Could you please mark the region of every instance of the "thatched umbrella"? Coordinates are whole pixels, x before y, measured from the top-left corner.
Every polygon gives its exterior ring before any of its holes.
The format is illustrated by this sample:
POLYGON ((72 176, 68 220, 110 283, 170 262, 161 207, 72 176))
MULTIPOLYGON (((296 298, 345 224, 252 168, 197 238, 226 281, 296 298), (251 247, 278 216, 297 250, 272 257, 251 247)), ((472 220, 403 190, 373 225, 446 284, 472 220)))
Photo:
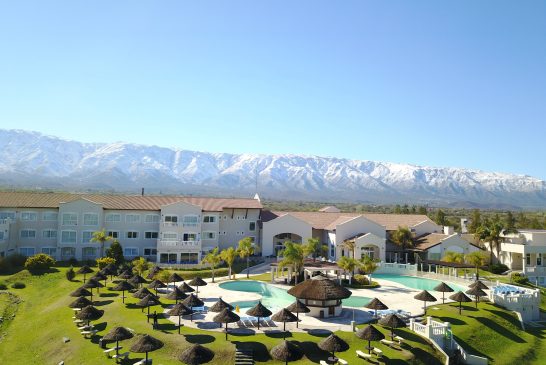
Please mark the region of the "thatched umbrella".
POLYGON ((189 284, 190 285, 196 287, 197 287, 196 295, 198 296, 199 292, 199 287, 202 286, 206 286, 207 284, 203 279, 199 277, 196 277, 190 281, 189 284))
POLYGON ((444 282, 442 282, 432 289, 435 291, 442 292, 442 304, 445 304, 445 293, 448 292, 453 292, 454 290, 444 282))
POLYGON ((225 308, 219 313, 213 317, 213 321, 217 323, 225 323, 225 325, 226 341, 228 338, 228 323, 232 323, 240 321, 240 317, 235 313, 231 311, 227 308, 225 308))
POLYGON ((229 310, 233 310, 234 308, 233 306, 226 302, 220 297, 216 303, 209 308, 209 311, 214 312, 221 312, 223 309, 228 308, 229 310))
POLYGON ((156 296, 158 295, 157 293, 157 289, 160 288, 165 288, 166 286, 164 283, 159 280, 155 279, 157 280, 153 280, 148 286, 148 288, 156 289, 155 290, 156 296))
POLYGON ((479 287, 477 288, 484 290, 489 289, 482 281, 478 280, 473 283, 469 285, 469 288, 479 287))
POLYGON ((133 285, 126 281, 122 281, 117 284, 117 285, 113 287, 113 290, 118 291, 122 291, 122 303, 124 303, 125 295, 124 297, 124 292, 127 291, 134 289, 133 285))
POLYGON ((194 344, 182 352, 179 357, 179 360, 184 363, 190 365, 197 365, 206 363, 210 361, 214 358, 214 352, 211 350, 199 344, 194 344))
POLYGON ((434 302, 438 300, 428 292, 429 291, 424 290, 413 297, 416 299, 424 302, 424 312, 426 316, 427 305, 426 307, 426 304, 428 302, 434 302))
POLYGON ((162 270, 159 266, 154 266, 149 272, 146 279, 153 280, 155 276, 158 272, 162 270))
POLYGON ((142 284, 148 282, 141 276, 137 274, 133 275, 128 281, 132 284, 137 288, 139 288, 141 283, 142 284))
POLYGON ((142 299, 148 295, 151 295, 157 298, 158 298, 157 296, 144 287, 142 287, 131 295, 135 298, 142 299))
POLYGON ((318 347, 321 349, 332 353, 332 357, 335 358, 335 352, 346 351, 350 346, 342 339, 335 334, 331 334, 331 335, 324 339, 318 343, 318 347))
POLYGON ((85 297, 89 296, 91 297, 91 301, 93 300, 93 296, 92 291, 87 290, 87 289, 82 286, 71 293, 70 292, 70 296, 75 297, 79 297, 83 296, 85 297))
POLYGON ((177 287, 182 291, 186 293, 190 293, 196 291, 185 282, 182 283, 182 284, 177 287))
POLYGON ((114 264, 113 263, 106 265, 101 271, 104 273, 102 274, 110 275, 112 281, 113 275, 117 275, 117 266, 114 264))
POLYGON ((302 357, 302 352, 299 347, 292 342, 284 340, 283 342, 272 348, 270 352, 272 357, 277 360, 285 362, 285 365, 290 361, 296 361, 302 357))
POLYGON ((296 316, 298 320, 296 324, 297 329, 299 325, 299 313, 308 313, 311 311, 310 310, 305 304, 298 300, 296 300, 296 301, 287 307, 285 308, 288 310, 292 312, 292 313, 296 313, 296 316))
POLYGON ((181 302, 176 304, 166 313, 170 316, 178 316, 179 319, 178 324, 178 334, 180 334, 181 320, 181 316, 185 315, 189 315, 193 314, 193 310, 192 309, 187 307, 182 303, 181 302))
POLYGON ((131 270, 129 269, 125 270, 125 271, 118 275, 118 277, 122 279, 127 280, 133 277, 133 274, 131 270))
POLYGON ((272 316, 271 319, 275 322, 283 322, 283 331, 287 332, 286 331, 286 322, 297 322, 299 321, 296 315, 295 315, 291 312, 285 308, 283 308, 272 316))
POLYGON ((272 313, 271 311, 261 304, 260 300, 256 305, 248 310, 247 310, 246 314, 250 316, 257 317, 258 319, 258 329, 259 331, 260 322, 260 318, 265 317, 269 317, 272 313))
POLYGON ((368 353, 370 354, 372 349, 371 342, 372 341, 379 341, 385 338, 385 337, 382 332, 378 330, 373 326, 370 323, 369 325, 356 331, 356 336, 361 339, 369 341, 368 342, 368 353))
POLYGON ((77 272, 77 274, 82 274, 84 275, 83 280, 84 284, 86 281, 86 274, 94 272, 89 266, 85 265, 84 264, 77 272))
POLYGON ((91 305, 85 307, 75 315, 77 319, 83 320, 87 320, 87 326, 91 320, 96 320, 102 317, 104 313, 104 310, 101 310, 97 309, 91 305))
POLYGON ((139 337, 137 341, 131 346, 130 351, 137 353, 145 353, 145 363, 148 364, 148 353, 159 349, 164 346, 163 342, 149 335, 144 335, 139 337))
POLYGON ((452 300, 459 302, 459 313, 461 316, 461 312, 462 302, 472 302, 472 299, 470 298, 461 291, 458 292, 450 296, 449 298, 452 300))
POLYGON ((150 306, 160 305, 161 304, 157 298, 152 295, 148 295, 135 304, 143 308, 147 307, 147 322, 149 323, 150 310, 150 306))
POLYGON ((133 338, 133 333, 127 329, 123 327, 115 327, 103 337, 104 342, 105 341, 116 341, 116 359, 119 355, 119 341, 123 341, 124 340, 133 338))
POLYGON ((477 284, 476 286, 466 291, 466 293, 475 297, 476 309, 478 306, 479 298, 483 296, 487 296, 487 294, 481 289, 480 289, 477 284))
POLYGON ((99 289, 100 287, 104 287, 104 285, 98 281, 93 279, 89 279, 83 286, 85 288, 91 289, 91 293, 92 291, 92 289, 95 288, 97 289, 97 293, 99 293, 99 289))
POLYGON ((373 298, 369 303, 364 306, 365 308, 372 309, 375 311, 375 318, 377 318, 377 311, 380 310, 384 310, 388 309, 388 306, 387 306, 377 298, 373 298))
POLYGON ((406 327, 406 323, 399 317, 395 314, 394 313, 386 316, 379 320, 379 324, 386 327, 390 327, 391 331, 391 340, 394 340, 394 330, 395 328, 399 328, 406 327))
POLYGON ((175 303, 178 303, 178 300, 182 300, 186 298, 187 296, 188 295, 175 286, 172 292, 171 292, 165 297, 168 299, 175 300, 175 303))
POLYGON ((100 271, 96 273, 91 279, 98 281, 104 280, 104 286, 108 285, 107 284, 107 276, 101 272, 100 271))
POLYGON ((174 285, 174 283, 177 282, 184 281, 184 280, 178 273, 174 272, 169 276, 168 281, 168 283, 173 283, 173 287, 174 285))
POLYGON ((81 308, 94 304, 91 301, 83 296, 81 296, 76 299, 76 300, 69 304, 69 307, 72 308, 76 308, 83 309, 81 308))
MULTIPOLYGON (((182 302, 185 306, 193 310, 193 307, 200 307, 204 306, 204 302, 198 298, 198 297, 193 294, 190 294, 189 296, 185 298, 182 302)), ((190 320, 193 321, 193 311, 190 316, 190 320)))

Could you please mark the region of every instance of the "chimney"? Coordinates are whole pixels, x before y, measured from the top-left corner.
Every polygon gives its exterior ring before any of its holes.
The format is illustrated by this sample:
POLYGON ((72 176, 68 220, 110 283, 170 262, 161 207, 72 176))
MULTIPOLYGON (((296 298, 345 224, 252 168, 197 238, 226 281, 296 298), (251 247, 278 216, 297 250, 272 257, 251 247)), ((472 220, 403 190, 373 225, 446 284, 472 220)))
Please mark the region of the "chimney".
POLYGON ((454 227, 450 226, 444 226, 443 228, 445 236, 446 235, 450 235, 454 234, 454 227))
POLYGON ((144 189, 142 186, 141 191, 141 196, 144 196, 144 189))

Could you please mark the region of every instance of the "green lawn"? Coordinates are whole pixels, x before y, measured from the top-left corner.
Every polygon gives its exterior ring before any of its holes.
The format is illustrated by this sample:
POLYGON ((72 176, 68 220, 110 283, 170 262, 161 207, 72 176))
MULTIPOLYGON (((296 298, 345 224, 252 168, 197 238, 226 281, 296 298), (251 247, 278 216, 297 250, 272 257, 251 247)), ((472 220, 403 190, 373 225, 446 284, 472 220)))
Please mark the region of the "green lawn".
MULTIPOLYGON (((134 304, 137 300, 133 298, 126 299, 126 305, 122 304, 118 293, 102 288, 100 297, 95 297, 97 307, 105 310, 104 316, 94 323, 101 332, 90 340, 83 339, 72 320, 73 311, 66 306, 74 299, 67 294, 80 286, 81 282, 70 282, 65 279, 66 268, 57 268, 51 273, 32 277, 26 270, 12 276, 0 277, 0 281, 10 283, 14 281, 24 281, 28 287, 19 290, 9 289, 22 300, 18 305, 9 299, 5 293, 0 296, 0 311, 16 312, 16 317, 11 321, 6 321, 0 328, 0 359, 9 359, 9 364, 56 364, 62 360, 69 364, 114 364, 114 360, 107 360, 97 344, 99 338, 115 326, 122 325, 133 329, 137 332, 151 334, 164 342, 165 347, 150 354, 156 364, 178 364, 177 355, 192 343, 200 343, 212 349, 217 354, 211 364, 224 364, 233 363, 235 346, 253 348, 258 363, 263 362, 274 364, 281 364, 272 360, 268 351, 280 341, 278 334, 261 335, 230 335, 229 341, 225 341, 224 334, 194 329, 183 328, 182 335, 177 335, 175 325, 164 319, 160 319, 160 329, 153 331, 139 308, 135 308, 134 304), (62 341, 63 336, 71 339, 67 344, 62 341)), ((386 364, 442 364, 441 358, 426 341, 406 330, 400 330, 396 332, 408 340, 403 349, 396 350, 375 344, 384 351, 386 364)), ((328 354, 318 349, 316 343, 320 341, 321 336, 304 333, 294 333, 291 339, 299 342, 307 356, 294 364, 309 364, 326 358, 328 354)), ((338 334, 350 343, 351 349, 338 355, 352 363, 365 363, 355 357, 355 350, 364 348, 366 344, 351 333, 339 332, 338 334)), ((125 363, 130 364, 141 358, 144 354, 131 354, 132 360, 125 363)), ((131 344, 130 340, 121 343, 126 351, 131 344)), ((170 304, 174 302, 162 299, 163 303, 170 304)))
POLYGON ((531 327, 527 327, 527 331, 522 330, 515 314, 489 303, 480 303, 477 311, 471 303, 463 306, 463 315, 458 315, 458 304, 439 305, 440 310, 429 309, 428 314, 441 321, 449 321, 452 325, 452 330, 457 342, 471 354, 486 357, 494 364, 543 364, 546 357, 546 328, 538 329, 531 327))

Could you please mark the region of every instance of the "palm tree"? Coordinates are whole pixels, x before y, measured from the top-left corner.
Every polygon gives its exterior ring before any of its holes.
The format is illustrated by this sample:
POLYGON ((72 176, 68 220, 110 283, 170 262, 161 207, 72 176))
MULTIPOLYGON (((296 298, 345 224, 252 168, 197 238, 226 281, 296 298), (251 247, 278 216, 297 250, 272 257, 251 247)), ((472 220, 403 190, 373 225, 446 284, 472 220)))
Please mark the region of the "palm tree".
POLYGON ((359 266, 362 271, 366 274, 367 274, 370 282, 371 284, 372 279, 371 277, 373 272, 378 268, 378 266, 377 261, 372 259, 370 256, 366 255, 365 256, 361 258, 359 266))
POLYGON ((218 247, 217 247, 207 253, 206 256, 202 259, 202 263, 208 263, 211 267, 212 281, 214 284, 215 280, 215 267, 220 263, 221 259, 221 258, 218 253, 218 247))
POLYGON ((476 279, 479 279, 479 268, 487 264, 488 262, 488 256, 485 252, 480 250, 481 251, 477 251, 467 254, 465 257, 466 262, 476 267, 476 279))
POLYGON ((249 237, 245 237, 238 242, 238 247, 237 251, 239 255, 240 258, 245 259, 246 257, 247 265, 247 278, 249 278, 249 260, 250 256, 254 254, 254 246, 251 238, 249 237))
POLYGON ((303 267, 305 257, 304 252, 303 245, 289 241, 285 241, 284 244, 285 248, 281 252, 283 259, 278 263, 281 268, 289 266, 293 267, 294 273, 296 274, 295 279, 295 284, 299 283, 298 282, 298 277, 303 267))
POLYGON ((359 265, 359 261, 352 258, 346 256, 342 256, 338 261, 337 263, 339 267, 343 269, 345 274, 345 280, 346 278, 346 273, 349 272, 350 274, 349 283, 352 284, 352 277, 354 273, 355 268, 359 265))
POLYGON ((391 240, 396 244, 401 247, 403 251, 407 251, 406 250, 408 246, 413 246, 413 235, 410 229, 406 226, 398 226, 397 230, 391 233, 391 240))
POLYGON ((355 256, 356 242, 353 240, 345 240, 342 245, 345 248, 350 252, 353 254, 351 256, 354 260, 355 256))
POLYGON ((229 271, 229 279, 232 279, 232 266, 234 262, 234 261, 238 254, 236 249, 234 247, 230 247, 226 249, 225 249, 220 252, 220 258, 228 265, 229 271))
POLYGON ((464 254, 455 252, 453 251, 446 251, 444 256, 442 259, 442 261, 453 263, 464 263, 464 254))
POLYGON ((100 257, 104 257, 104 246, 106 241, 109 241, 113 239, 111 236, 107 235, 105 229, 103 228, 102 230, 93 232, 90 242, 95 242, 100 244, 100 257))
POLYGON ((304 254, 306 257, 310 255, 312 255, 314 262, 316 259, 317 253, 321 248, 320 240, 316 238, 307 238, 307 243, 303 245, 304 254))
POLYGON ((500 254, 500 249, 504 227, 497 214, 492 220, 485 220, 482 225, 478 229, 476 234, 481 241, 489 243, 490 257, 490 262, 493 263, 493 248, 496 248, 497 258, 498 258, 500 254))

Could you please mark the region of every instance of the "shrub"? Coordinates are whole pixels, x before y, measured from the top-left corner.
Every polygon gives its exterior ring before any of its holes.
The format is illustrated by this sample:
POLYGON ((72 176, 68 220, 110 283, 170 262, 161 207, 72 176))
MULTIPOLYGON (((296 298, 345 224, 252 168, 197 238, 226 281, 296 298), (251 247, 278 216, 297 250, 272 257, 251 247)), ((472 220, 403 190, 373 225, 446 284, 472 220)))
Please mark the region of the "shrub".
POLYGON ((7 290, 7 285, 4 283, 0 283, 0 290, 7 290))
MULTIPOLYGON (((155 275, 155 279, 159 280, 165 283, 166 283, 169 281, 169 277, 171 274, 171 272, 167 270, 161 270, 155 275)), ((185 277, 182 278, 186 279, 185 277)))
POLYGON ((501 274, 504 272, 508 271, 509 269, 506 265, 498 263, 490 266, 490 271, 494 274, 501 274))
POLYGON ((512 282, 516 283, 517 284, 526 284, 528 283, 528 279, 527 277, 522 275, 519 273, 512 273, 511 278, 512 282))
POLYGON ((74 266, 78 266, 78 260, 75 258, 73 257, 68 260, 69 265, 74 266))
POLYGON ((26 285, 24 283, 20 282, 14 282, 11 286, 12 288, 17 289, 22 289, 26 287, 26 285))
POLYGON ((76 274, 72 266, 66 271, 66 276, 67 280, 71 281, 75 278, 76 274))
POLYGON ((28 257, 25 262, 24 267, 28 270, 32 272, 33 271, 47 270, 55 264, 55 260, 50 256, 46 254, 41 253, 36 255, 28 257))
POLYGON ((367 276, 359 274, 357 274, 353 276, 353 283, 361 285, 370 285, 369 280, 367 276))
POLYGON ((115 264, 116 262, 116 260, 114 258, 110 257, 104 257, 96 259, 96 263, 99 269, 103 269, 105 267, 110 264, 115 264))
POLYGON ((140 257, 133 260, 132 263, 134 270, 136 270, 139 274, 140 275, 149 268, 149 264, 147 260, 142 257, 140 257))

